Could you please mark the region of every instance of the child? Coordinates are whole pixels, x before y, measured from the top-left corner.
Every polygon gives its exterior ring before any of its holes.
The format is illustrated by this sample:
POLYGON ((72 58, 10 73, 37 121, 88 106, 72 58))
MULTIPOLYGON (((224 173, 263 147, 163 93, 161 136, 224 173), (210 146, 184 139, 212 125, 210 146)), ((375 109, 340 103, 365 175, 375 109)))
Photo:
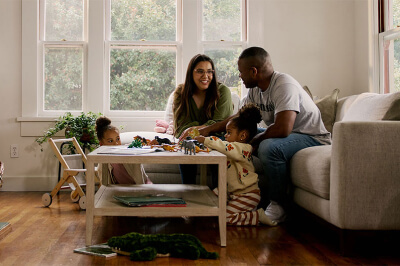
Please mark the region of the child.
MULTIPOLYGON (((225 141, 213 136, 209 137, 200 136, 195 138, 201 143, 210 148, 218 151, 224 154, 228 157, 227 166, 227 188, 228 192, 227 215, 227 223, 231 225, 257 225, 261 223, 273 226, 277 225, 276 221, 271 221, 265 214, 263 209, 255 210, 260 201, 260 190, 258 186, 258 176, 255 172, 254 166, 252 162, 252 147, 248 142, 257 134, 257 125, 261 120, 261 115, 257 106, 253 104, 249 104, 242 107, 238 113, 238 116, 233 117, 226 125, 225 141)), ((219 192, 215 190, 216 194, 219 192)))
MULTIPOLYGON (((121 164, 111 163, 109 167, 111 179, 114 184, 152 184, 152 183, 145 172, 142 165, 134 164, 121 164)), ((99 140, 100 145, 121 145, 121 143, 119 131, 116 127, 111 125, 111 120, 108 118, 103 116, 96 119, 96 130, 97 136, 99 140)))

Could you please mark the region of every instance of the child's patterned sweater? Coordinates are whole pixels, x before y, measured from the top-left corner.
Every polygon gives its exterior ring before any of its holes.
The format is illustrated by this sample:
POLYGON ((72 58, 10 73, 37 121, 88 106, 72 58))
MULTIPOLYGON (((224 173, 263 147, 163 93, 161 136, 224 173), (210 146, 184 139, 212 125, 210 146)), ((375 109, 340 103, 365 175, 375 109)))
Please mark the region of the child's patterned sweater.
POLYGON ((255 172, 254 166, 252 162, 252 146, 249 144, 237 142, 230 142, 224 141, 214 136, 206 137, 204 142, 205 146, 218 151, 226 155, 228 159, 227 162, 227 188, 228 192, 236 195, 246 193, 258 189, 258 176, 255 172))

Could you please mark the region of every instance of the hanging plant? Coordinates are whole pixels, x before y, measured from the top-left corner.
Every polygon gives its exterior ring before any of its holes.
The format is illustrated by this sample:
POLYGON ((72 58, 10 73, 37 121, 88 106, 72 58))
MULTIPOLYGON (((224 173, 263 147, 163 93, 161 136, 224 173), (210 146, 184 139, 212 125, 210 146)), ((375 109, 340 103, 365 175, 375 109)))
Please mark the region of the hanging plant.
MULTIPOLYGON (((36 139, 36 141, 41 147, 41 151, 43 151, 42 144, 59 132, 65 129, 65 137, 70 138, 75 137, 83 150, 87 150, 92 151, 99 146, 99 142, 96 135, 95 125, 97 118, 103 114, 90 112, 86 113, 82 112, 79 116, 74 116, 69 112, 68 112, 58 118, 54 126, 45 131, 43 136, 36 139)), ((72 143, 67 144, 67 153, 76 153, 72 143)))

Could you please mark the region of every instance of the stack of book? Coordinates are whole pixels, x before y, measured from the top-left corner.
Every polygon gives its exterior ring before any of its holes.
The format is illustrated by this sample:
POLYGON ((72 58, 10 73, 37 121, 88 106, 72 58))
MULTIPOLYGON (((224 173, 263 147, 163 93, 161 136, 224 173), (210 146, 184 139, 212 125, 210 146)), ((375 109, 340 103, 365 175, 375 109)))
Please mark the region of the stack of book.
POLYGON ((116 195, 112 197, 128 206, 133 207, 186 207, 186 203, 183 199, 179 198, 177 198, 161 195, 155 195, 133 196, 124 196, 126 195, 120 196, 116 195))

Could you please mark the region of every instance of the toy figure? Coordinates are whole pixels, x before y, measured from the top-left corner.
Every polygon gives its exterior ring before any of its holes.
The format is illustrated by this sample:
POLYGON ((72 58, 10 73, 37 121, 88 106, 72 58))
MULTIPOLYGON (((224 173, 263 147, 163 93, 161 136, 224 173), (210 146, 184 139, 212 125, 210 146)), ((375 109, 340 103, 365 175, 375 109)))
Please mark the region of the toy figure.
POLYGON ((191 139, 187 139, 182 141, 181 148, 180 150, 182 150, 182 148, 184 148, 184 152, 185 154, 189 154, 189 151, 191 156, 193 151, 194 156, 196 153, 196 146, 195 142, 197 141, 191 139))
POLYGON ((167 138, 161 138, 157 136, 155 136, 155 140, 157 141, 159 145, 166 144, 170 144, 168 145, 172 144, 170 140, 167 138))

